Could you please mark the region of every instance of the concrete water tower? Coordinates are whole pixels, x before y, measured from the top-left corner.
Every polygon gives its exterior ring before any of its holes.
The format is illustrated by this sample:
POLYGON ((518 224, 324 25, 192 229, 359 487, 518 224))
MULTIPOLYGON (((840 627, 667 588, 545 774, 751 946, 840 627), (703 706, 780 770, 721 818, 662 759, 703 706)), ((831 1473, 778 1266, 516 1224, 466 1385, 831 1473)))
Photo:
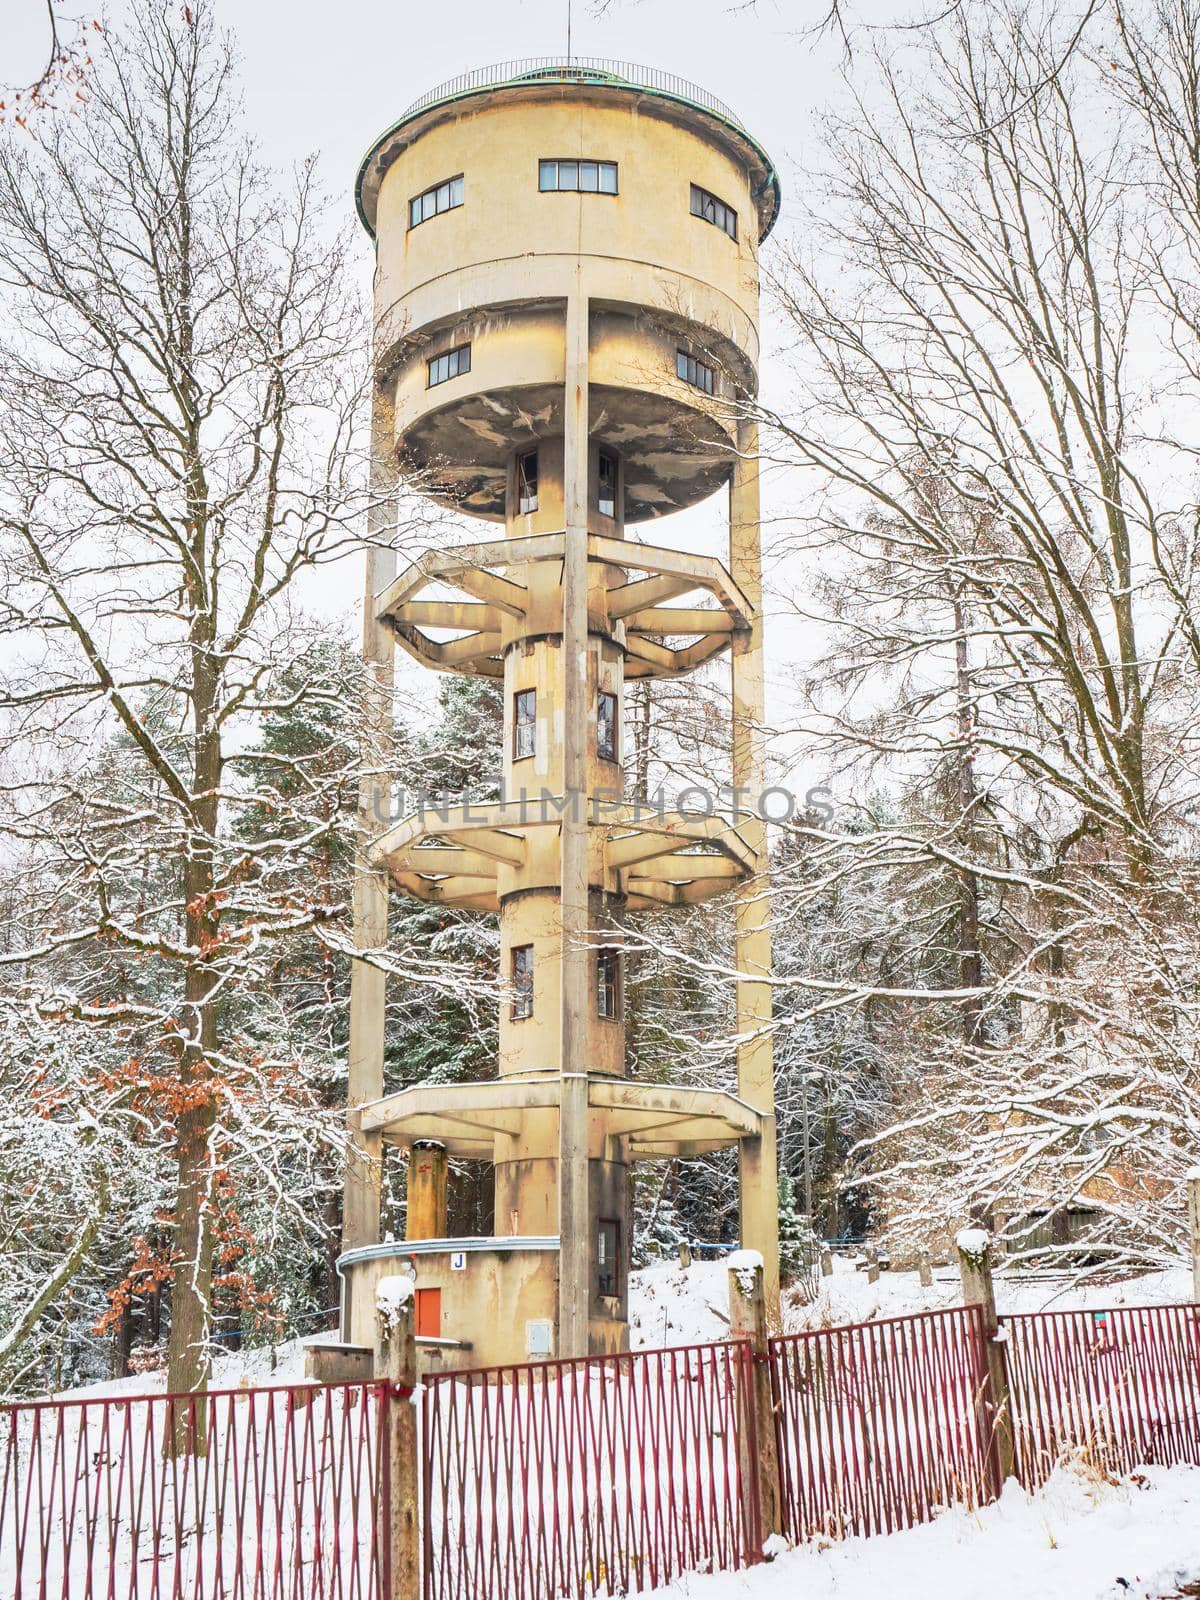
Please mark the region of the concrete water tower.
POLYGON ((743 403, 756 392, 759 245, 776 219, 780 189, 768 158, 731 111, 692 84, 622 63, 535 61, 474 72, 428 93, 373 145, 358 174, 357 207, 377 246, 375 472, 382 492, 400 476, 437 502, 496 526, 478 541, 428 552, 401 570, 382 538, 368 569, 365 646, 384 695, 396 646, 433 670, 491 676, 504 686, 503 797, 415 814, 381 829, 389 785, 365 785, 356 917, 359 948, 385 946, 389 892, 499 915, 504 996, 495 1078, 383 1095, 384 975, 367 961, 354 964, 350 1048, 351 1124, 361 1156, 349 1168, 345 1205, 343 1338, 370 1343, 375 1282, 403 1262, 417 1276, 418 1326, 433 1360, 471 1366, 625 1347, 633 1162, 739 1147, 741 1243, 762 1251, 777 1296, 777 1205, 763 825, 751 816, 658 815, 624 800, 621 749, 625 687, 633 679, 684 674, 726 650, 732 659, 732 785, 745 797, 761 793, 763 700, 757 440, 743 403), (622 934, 646 908, 688 908, 723 891, 737 897, 738 1093, 637 1083, 625 1071, 622 934), (446 1160, 482 1157, 495 1168, 494 1236, 446 1238, 446 1160), (721 490, 729 495, 728 561, 657 545, 647 523, 721 490), (379 1158, 382 1143, 409 1151, 408 1238, 379 1242, 379 1158))

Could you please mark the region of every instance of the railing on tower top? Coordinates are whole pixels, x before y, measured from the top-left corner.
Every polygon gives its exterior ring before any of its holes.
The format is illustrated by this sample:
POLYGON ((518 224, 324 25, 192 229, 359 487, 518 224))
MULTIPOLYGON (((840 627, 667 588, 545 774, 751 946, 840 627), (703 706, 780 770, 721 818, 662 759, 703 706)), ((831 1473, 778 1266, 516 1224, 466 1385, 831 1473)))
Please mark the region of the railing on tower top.
POLYGON ((478 90, 540 79, 568 83, 612 83, 642 88, 696 105, 715 114, 739 129, 744 129, 743 123, 727 105, 694 83, 669 73, 628 62, 606 58, 545 56, 506 61, 475 69, 438 85, 414 101, 403 113, 402 121, 432 106, 478 90))

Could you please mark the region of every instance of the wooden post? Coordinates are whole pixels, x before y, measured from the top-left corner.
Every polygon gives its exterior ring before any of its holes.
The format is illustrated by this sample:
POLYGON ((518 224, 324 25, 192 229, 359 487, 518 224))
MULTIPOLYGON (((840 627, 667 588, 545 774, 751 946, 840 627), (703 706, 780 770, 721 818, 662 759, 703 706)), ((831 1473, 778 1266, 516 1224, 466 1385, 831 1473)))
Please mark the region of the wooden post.
POLYGON ((874 1283, 878 1281, 880 1270, 878 1253, 874 1247, 869 1247, 866 1252, 866 1274, 868 1283, 874 1283))
POLYGON ((1189 1230, 1193 1280, 1193 1302, 1200 1306, 1200 1170, 1192 1170, 1187 1179, 1189 1230))
POLYGON ((417 1378, 415 1331, 415 1295, 412 1279, 395 1276, 381 1279, 377 1290, 375 1376, 387 1386, 381 1415, 379 1449, 388 1492, 379 1500, 378 1537, 384 1573, 383 1600, 420 1600, 420 1535, 418 1485, 418 1426, 415 1393, 417 1378))
POLYGON ((920 1255, 918 1269, 919 1281, 921 1288, 928 1288, 932 1286, 933 1281, 931 1261, 927 1252, 920 1255))
POLYGON ((833 1257, 832 1252, 828 1246, 823 1246, 820 1251, 820 1272, 823 1277, 831 1277, 833 1274, 833 1257))
POLYGON ((693 1259, 692 1247, 688 1241, 681 1239, 678 1246, 678 1254, 680 1267, 685 1270, 691 1267, 693 1259))
POLYGON ((987 1430, 995 1442, 999 1490, 1005 1480, 1015 1475, 1015 1451, 1005 1342, 999 1339, 992 1266, 992 1242, 990 1234, 984 1229, 966 1227, 957 1234, 956 1243, 965 1304, 980 1306, 987 1351, 988 1391, 977 1398, 987 1430))
MULTIPOLYGON (((757 1458, 752 1457, 744 1429, 739 1444, 743 1483, 749 1483, 753 1473, 757 1478, 762 1537, 782 1533, 782 1499, 774 1411, 770 1377, 767 1311, 762 1260, 756 1251, 740 1251, 730 1257, 728 1276, 731 1338, 749 1340, 752 1347, 751 1379, 756 1422, 757 1458)), ((753 1560, 758 1552, 747 1550, 753 1560)))

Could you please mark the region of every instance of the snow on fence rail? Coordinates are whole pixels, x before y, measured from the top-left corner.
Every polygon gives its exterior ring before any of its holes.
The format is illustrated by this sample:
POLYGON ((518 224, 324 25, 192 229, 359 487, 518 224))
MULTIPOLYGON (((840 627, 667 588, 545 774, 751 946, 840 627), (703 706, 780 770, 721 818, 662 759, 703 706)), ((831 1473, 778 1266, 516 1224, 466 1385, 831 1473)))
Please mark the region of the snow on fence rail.
POLYGON ((122 1600, 203 1600, 234 1595, 250 1600, 373 1600, 381 1591, 375 1522, 381 1487, 378 1440, 383 1390, 371 1384, 210 1392, 202 1396, 158 1396, 50 1402, 0 1407, 0 1592, 9 1600, 120 1596, 122 1600), (172 1456, 163 1446, 176 1430, 192 1436, 207 1435, 205 1453, 172 1456))
POLYGON ((1012 1399, 1018 1478, 1030 1489, 1044 1481, 1065 1449, 1088 1448, 1113 1472, 1126 1472, 1142 1464, 1200 1463, 1200 1308, 1189 1304, 1096 1310, 1025 1313, 1002 1318, 1012 1399))
POLYGON ((424 1600, 547 1600, 551 1597, 625 1593, 657 1587, 686 1571, 736 1568, 760 1557, 761 1543, 755 1473, 741 1470, 757 1451, 749 1342, 731 1342, 440 1375, 423 1383, 424 1485, 424 1600))
POLYGON ((795 1543, 819 1534, 832 1537, 889 1532, 924 1521, 952 1502, 977 1505, 994 1497, 996 1464, 978 1402, 988 1382, 984 1326, 977 1305, 773 1338, 769 1344, 784 1532, 795 1543))

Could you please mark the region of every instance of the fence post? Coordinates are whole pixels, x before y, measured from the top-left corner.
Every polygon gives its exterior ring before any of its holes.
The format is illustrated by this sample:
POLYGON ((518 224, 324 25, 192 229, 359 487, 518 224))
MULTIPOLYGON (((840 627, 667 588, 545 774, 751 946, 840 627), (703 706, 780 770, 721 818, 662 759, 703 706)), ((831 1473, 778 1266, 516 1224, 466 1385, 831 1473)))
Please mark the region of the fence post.
POLYGON ((756 1474, 762 1537, 783 1533, 779 1462, 770 1367, 770 1356, 762 1258, 755 1251, 740 1251, 731 1256, 728 1274, 729 1290, 730 1332, 732 1339, 749 1341, 751 1348, 750 1386, 757 1439, 756 1459, 744 1430, 739 1445, 743 1481, 749 1484, 756 1474))
POLYGON ((1200 1169, 1194 1169, 1188 1174, 1187 1181, 1189 1231, 1193 1281, 1193 1302, 1200 1306, 1200 1169))
POLYGON ((919 1283, 922 1288, 932 1287, 933 1280, 931 1259, 926 1251, 920 1255, 918 1267, 919 1283))
POLYGON ((1007 1479, 1015 1475, 1015 1455, 1011 1395, 1008 1374, 1005 1341, 998 1337, 999 1329, 995 1301, 990 1234, 982 1228, 965 1228, 958 1233, 955 1240, 961 1274, 964 1304, 979 1306, 986 1344, 988 1380, 987 1393, 979 1396, 976 1404, 981 1407, 987 1431, 994 1440, 999 1490, 1007 1479))
POLYGON ((376 1315, 375 1377, 386 1386, 381 1416, 379 1449, 387 1491, 379 1508, 378 1535, 385 1577, 382 1600, 419 1600, 421 1531, 419 1522, 418 1445, 414 1284, 410 1278, 395 1276, 382 1278, 377 1287, 376 1315))
POLYGON ((688 1240, 680 1239, 678 1245, 678 1257, 680 1267, 686 1270, 692 1266, 693 1258, 692 1246, 688 1240))

